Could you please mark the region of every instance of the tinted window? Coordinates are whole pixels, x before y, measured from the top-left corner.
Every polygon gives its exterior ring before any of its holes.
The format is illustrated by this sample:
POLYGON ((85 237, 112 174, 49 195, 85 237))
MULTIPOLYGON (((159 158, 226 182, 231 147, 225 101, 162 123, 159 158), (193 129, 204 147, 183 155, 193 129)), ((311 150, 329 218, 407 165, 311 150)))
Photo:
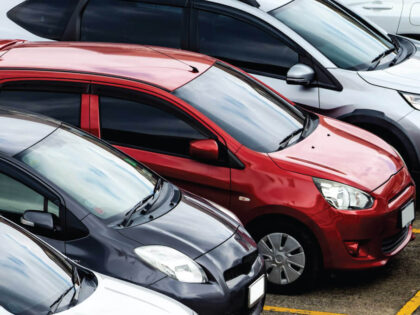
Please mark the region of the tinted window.
POLYGON ((81 31, 81 40, 86 41, 118 42, 144 44, 172 47, 180 49, 184 22, 183 13, 183 9, 175 6, 159 5, 148 3, 143 3, 136 1, 108 0, 90 0, 83 16, 81 31))
MULTIPOLYGON (((355 70, 365 69, 369 68, 375 58, 387 50, 394 47, 389 40, 374 33, 365 26, 353 18, 330 3, 320 0, 294 0, 294 1, 269 13, 288 26, 304 38, 320 51, 335 64, 341 68, 355 70)), ((391 60, 396 56, 393 54, 387 57, 391 60)))
POLYGON ((259 71, 277 74, 281 75, 285 75, 290 68, 298 62, 298 54, 293 50, 287 46, 279 39, 269 34, 257 27, 236 19, 226 16, 205 11, 200 11, 198 20, 199 36, 199 52, 206 54, 225 60, 237 66, 252 71, 259 71))
POLYGON ((112 221, 120 218, 144 198, 153 192, 156 181, 156 176, 141 165, 113 148, 82 132, 60 128, 33 146, 19 154, 16 158, 20 160, 41 175, 49 180, 68 194, 94 215, 102 219, 112 221))
POLYGON ((35 210, 42 211, 46 210, 58 217, 59 215, 59 207, 55 204, 49 201, 44 205, 45 197, 18 181, 6 175, 0 173, 0 211, 7 216, 12 215, 10 216, 16 215, 20 217, 26 210, 35 210))
MULTIPOLYGON (((64 293, 73 286, 71 275, 71 266, 60 257, 34 238, 21 232, 0 218, 0 314, 2 308, 13 314, 31 315, 48 313, 52 304, 64 293)), ((68 302, 62 304, 67 306, 68 302)))
POLYGON ((166 111, 146 102, 141 103, 133 101, 101 96, 100 101, 101 133, 103 139, 119 144, 183 155, 188 155, 190 140, 204 139, 204 136, 183 120, 174 114, 166 111))
POLYGON ((21 110, 33 112, 45 115, 65 122, 75 126, 80 126, 80 110, 81 98, 80 94, 51 92, 35 91, 22 91, 0 90, 0 105, 9 107, 17 110, 21 110))
POLYGON ((74 0, 26 0, 8 12, 8 17, 16 23, 34 34, 39 36, 57 40, 60 39, 63 34, 72 13, 77 4, 78 1, 74 0))
POLYGON ((252 81, 242 74, 219 65, 215 65, 199 77, 175 91, 174 94, 190 104, 216 123, 238 141, 253 150, 263 152, 272 152, 278 150, 280 142, 292 133, 303 127, 304 115, 295 108, 281 99, 268 92, 266 88, 252 81))

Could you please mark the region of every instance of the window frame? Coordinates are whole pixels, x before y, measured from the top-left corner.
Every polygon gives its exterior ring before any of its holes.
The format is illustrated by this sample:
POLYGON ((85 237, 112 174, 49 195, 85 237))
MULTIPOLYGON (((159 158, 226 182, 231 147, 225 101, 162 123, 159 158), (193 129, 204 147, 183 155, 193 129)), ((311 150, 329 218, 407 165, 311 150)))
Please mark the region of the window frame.
MULTIPOLYGON (((198 15, 200 10, 209 12, 215 14, 221 14, 243 22, 258 28, 281 41, 290 48, 298 53, 299 62, 307 65, 313 68, 316 73, 316 77, 315 80, 311 86, 323 88, 338 91, 342 91, 343 87, 336 78, 315 59, 313 58, 311 54, 304 49, 289 37, 276 28, 261 19, 246 12, 232 7, 221 4, 204 1, 191 0, 193 1, 193 6, 191 15, 190 40, 189 50, 199 52, 199 34, 198 15)), ((282 80, 286 80, 286 76, 275 73, 262 71, 258 71, 248 68, 242 67, 243 70, 250 73, 278 79, 282 80)))
MULTIPOLYGON (((66 81, 37 80, 36 80, 13 80, 6 81, 0 84, 0 93, 3 91, 21 91, 34 92, 67 93, 80 94, 80 104, 78 114, 79 122, 79 126, 73 126, 77 128, 81 128, 83 120, 83 105, 82 94, 89 94, 90 87, 89 83, 74 82, 66 81)), ((12 107, 9 107, 11 110, 16 109, 12 107)), ((59 120, 55 118, 51 119, 59 120)))
POLYGON ((207 164, 224 167, 242 168, 243 164, 239 161, 227 147, 225 140, 210 130, 196 119, 184 111, 181 107, 177 106, 175 101, 171 101, 164 99, 158 95, 152 94, 146 90, 140 91, 128 88, 129 87, 120 87, 97 84, 92 84, 91 95, 98 95, 98 115, 99 127, 101 131, 101 140, 106 141, 114 145, 161 154, 193 160, 190 156, 171 152, 157 150, 125 144, 117 143, 107 140, 102 137, 102 133, 100 107, 100 97, 104 96, 123 99, 135 102, 140 102, 144 101, 153 102, 157 101, 159 103, 156 107, 169 113, 172 114, 182 120, 204 136, 217 142, 219 147, 220 157, 219 161, 212 161, 200 162, 207 164))

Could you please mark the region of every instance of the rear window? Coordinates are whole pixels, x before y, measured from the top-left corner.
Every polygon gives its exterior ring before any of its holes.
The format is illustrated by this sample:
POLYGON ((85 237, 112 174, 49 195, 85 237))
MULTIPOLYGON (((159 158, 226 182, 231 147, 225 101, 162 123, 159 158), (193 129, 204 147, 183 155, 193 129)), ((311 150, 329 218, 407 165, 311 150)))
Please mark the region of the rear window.
POLYGON ((17 24, 30 32, 38 36, 50 39, 57 40, 61 39, 72 13, 76 6, 78 1, 74 0, 27 0, 10 10, 7 14, 8 17, 17 24))

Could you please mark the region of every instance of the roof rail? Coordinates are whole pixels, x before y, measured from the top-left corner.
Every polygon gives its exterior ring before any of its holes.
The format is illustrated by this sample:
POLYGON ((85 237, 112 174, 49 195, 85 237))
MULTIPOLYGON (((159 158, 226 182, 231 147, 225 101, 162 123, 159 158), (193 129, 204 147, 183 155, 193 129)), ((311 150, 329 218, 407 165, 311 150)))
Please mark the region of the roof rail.
POLYGON ((26 40, 22 40, 17 39, 13 40, 0 40, 0 51, 4 50, 8 47, 13 45, 17 43, 23 42, 26 40))
POLYGON ((260 6, 260 5, 257 0, 238 0, 240 1, 247 4, 257 8, 261 7, 260 6))

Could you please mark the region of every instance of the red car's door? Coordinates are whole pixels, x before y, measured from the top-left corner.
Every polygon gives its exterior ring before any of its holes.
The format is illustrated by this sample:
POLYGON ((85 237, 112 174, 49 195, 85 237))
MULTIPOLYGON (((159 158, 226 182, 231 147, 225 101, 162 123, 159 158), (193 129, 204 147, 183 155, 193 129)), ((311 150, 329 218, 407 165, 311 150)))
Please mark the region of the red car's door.
POLYGON ((229 208, 230 192, 230 169, 227 162, 227 156, 223 140, 215 136, 205 127, 174 104, 168 101, 149 94, 102 86, 94 88, 90 100, 90 131, 95 135, 109 142, 140 162, 145 164, 158 173, 180 187, 229 208), (220 159, 214 163, 207 163, 192 159, 189 154, 189 145, 191 141, 210 138, 217 139, 220 153, 220 159))

